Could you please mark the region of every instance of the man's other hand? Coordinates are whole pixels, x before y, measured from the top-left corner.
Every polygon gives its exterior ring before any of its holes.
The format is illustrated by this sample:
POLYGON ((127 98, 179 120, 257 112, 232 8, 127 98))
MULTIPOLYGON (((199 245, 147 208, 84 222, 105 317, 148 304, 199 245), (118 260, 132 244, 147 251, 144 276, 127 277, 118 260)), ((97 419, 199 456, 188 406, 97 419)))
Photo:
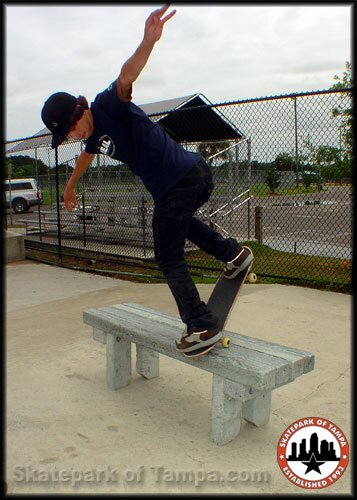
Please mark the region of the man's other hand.
POLYGON ((67 186, 63 194, 63 199, 66 209, 70 212, 71 212, 73 208, 78 208, 78 204, 76 196, 74 189, 70 186, 67 185, 67 186))

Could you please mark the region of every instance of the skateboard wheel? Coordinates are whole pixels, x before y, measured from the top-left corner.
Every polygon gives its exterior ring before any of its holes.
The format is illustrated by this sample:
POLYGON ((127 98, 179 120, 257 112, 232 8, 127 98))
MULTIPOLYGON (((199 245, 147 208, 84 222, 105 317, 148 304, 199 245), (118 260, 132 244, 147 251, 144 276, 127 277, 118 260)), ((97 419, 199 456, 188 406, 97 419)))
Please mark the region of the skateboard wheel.
POLYGON ((248 281, 251 283, 256 283, 257 279, 257 275, 254 273, 250 273, 248 276, 248 281))
POLYGON ((223 337, 221 340, 222 346, 226 348, 227 347, 229 347, 230 343, 230 338, 228 337, 223 337))

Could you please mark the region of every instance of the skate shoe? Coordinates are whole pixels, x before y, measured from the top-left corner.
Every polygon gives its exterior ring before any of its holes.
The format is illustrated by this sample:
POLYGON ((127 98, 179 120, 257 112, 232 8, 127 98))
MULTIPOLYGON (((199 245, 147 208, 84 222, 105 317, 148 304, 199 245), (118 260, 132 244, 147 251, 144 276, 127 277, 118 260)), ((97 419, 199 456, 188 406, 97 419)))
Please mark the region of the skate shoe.
POLYGON ((215 328, 211 328, 207 329, 195 327, 191 327, 183 334, 181 340, 176 342, 176 347, 180 352, 185 353, 192 353, 197 350, 205 349, 214 344, 218 342, 222 335, 222 333, 219 329, 215 328))
POLYGON ((227 262, 223 272, 223 275, 228 279, 232 279, 236 277, 240 273, 246 270, 251 264, 253 260, 253 254, 250 248, 243 246, 237 256, 231 261, 227 262))

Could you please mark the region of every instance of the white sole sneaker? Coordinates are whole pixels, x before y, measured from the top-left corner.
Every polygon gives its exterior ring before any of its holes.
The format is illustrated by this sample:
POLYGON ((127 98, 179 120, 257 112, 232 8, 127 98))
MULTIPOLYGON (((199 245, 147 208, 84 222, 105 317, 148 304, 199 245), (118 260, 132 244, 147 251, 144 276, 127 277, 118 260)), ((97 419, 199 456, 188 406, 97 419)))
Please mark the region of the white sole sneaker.
POLYGON ((224 271, 224 275, 226 279, 232 279, 245 270, 250 266, 254 258, 253 254, 250 248, 243 246, 237 257, 231 261, 227 262, 224 271))

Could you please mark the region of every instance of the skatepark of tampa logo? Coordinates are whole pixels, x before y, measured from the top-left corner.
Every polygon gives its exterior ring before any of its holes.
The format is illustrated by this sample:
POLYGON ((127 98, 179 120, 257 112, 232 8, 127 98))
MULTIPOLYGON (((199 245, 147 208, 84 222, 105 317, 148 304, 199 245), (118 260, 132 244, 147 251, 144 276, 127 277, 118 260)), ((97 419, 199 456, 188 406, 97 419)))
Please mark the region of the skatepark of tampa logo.
POLYGON ((298 487, 309 489, 318 489, 325 488, 335 483, 343 474, 348 466, 349 456, 349 446, 346 438, 342 431, 332 422, 326 419, 318 417, 309 417, 297 421, 292 424, 283 432, 278 443, 277 456, 279 465, 286 478, 298 487))

